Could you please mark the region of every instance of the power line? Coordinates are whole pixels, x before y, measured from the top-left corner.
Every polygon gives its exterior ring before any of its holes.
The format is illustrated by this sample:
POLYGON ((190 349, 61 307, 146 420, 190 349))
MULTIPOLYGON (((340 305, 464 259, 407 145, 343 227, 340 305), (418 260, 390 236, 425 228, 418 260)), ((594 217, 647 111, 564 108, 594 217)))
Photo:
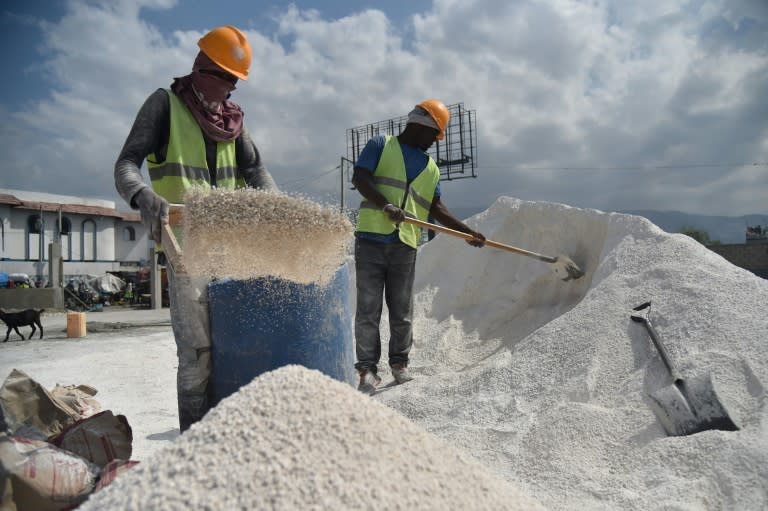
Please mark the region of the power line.
POLYGON ((278 183, 279 186, 283 186, 295 183, 306 181, 314 181, 332 173, 340 169, 341 165, 338 165, 333 168, 316 175, 302 177, 281 183, 278 183))
MULTIPOLYGON (((572 166, 550 167, 515 166, 493 165, 482 165, 478 167, 481 169, 510 169, 534 171, 594 171, 649 170, 691 169, 700 168, 724 168, 747 167, 768 167, 768 162, 753 162, 749 163, 713 164, 688 164, 668 165, 646 166, 641 165, 625 166, 586 166, 578 167, 572 166)), ((336 166, 326 171, 309 176, 302 177, 287 181, 277 184, 281 187, 302 182, 310 182, 315 181, 335 172, 341 168, 341 164, 336 166)))
POLYGON ((768 166, 768 162, 754 162, 750 163, 714 164, 689 164, 669 165, 647 166, 638 165, 632 166, 601 166, 589 167, 591 166, 579 167, 568 166, 556 167, 510 166, 496 165, 481 165, 480 168, 485 169, 510 169, 540 171, 567 171, 572 170, 576 171, 587 170, 656 170, 683 169, 706 168, 725 168, 748 167, 764 167, 768 166))
MULTIPOLYGON (((717 168, 754 167, 768 167, 768 162, 753 162, 749 163, 713 164, 694 164, 660 165, 653 166, 647 165, 607 166, 560 166, 546 167, 491 165, 481 165, 480 168, 485 169, 510 169, 540 171, 569 171, 596 170, 600 171, 621 170, 654 170, 677 169, 704 168, 717 168)), ((335 167, 317 174, 302 177, 279 183, 280 187, 306 181, 315 181, 332 173, 340 169, 341 165, 336 165, 335 167)))

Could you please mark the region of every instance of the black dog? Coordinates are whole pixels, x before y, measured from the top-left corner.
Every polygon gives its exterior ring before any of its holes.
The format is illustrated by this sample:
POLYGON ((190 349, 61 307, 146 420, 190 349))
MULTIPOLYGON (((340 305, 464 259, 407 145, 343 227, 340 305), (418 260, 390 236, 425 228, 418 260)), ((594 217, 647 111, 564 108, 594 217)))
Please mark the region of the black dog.
POLYGON ((36 324, 40 330, 40 340, 43 336, 43 328, 40 319, 41 314, 44 310, 27 309, 23 311, 15 313, 7 313, 0 309, 0 318, 8 327, 6 337, 3 342, 7 342, 12 329, 24 340, 24 336, 19 332, 18 327, 25 326, 32 326, 32 331, 29 337, 30 340, 36 331, 36 324))

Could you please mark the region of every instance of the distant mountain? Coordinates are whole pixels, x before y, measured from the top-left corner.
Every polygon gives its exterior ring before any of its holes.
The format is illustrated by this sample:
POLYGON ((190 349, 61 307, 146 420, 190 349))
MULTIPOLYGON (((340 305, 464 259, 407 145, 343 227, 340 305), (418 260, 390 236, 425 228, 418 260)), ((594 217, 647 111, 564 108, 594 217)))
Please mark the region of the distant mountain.
POLYGON ((706 232, 712 241, 719 241, 725 244, 736 244, 745 243, 747 226, 768 226, 768 214, 754 214, 735 217, 699 215, 673 211, 637 210, 628 210, 619 212, 645 217, 665 231, 672 233, 680 232, 682 228, 689 227, 706 232))
MULTIPOLYGON (((738 244, 745 243, 747 226, 768 226, 768 214, 753 214, 735 217, 693 214, 675 211, 637 210, 623 210, 618 213, 637 215, 646 218, 666 232, 675 233, 679 232, 687 226, 707 233, 711 241, 719 241, 724 244, 738 244)), ((455 216, 461 219, 466 219, 484 210, 479 208, 471 208, 457 207, 451 209, 455 216)))

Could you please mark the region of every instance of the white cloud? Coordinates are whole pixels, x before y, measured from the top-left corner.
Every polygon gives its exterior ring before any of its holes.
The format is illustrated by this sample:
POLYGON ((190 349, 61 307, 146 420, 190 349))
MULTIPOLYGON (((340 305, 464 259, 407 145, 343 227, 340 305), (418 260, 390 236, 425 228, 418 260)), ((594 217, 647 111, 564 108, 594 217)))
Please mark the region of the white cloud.
MULTIPOLYGON (((754 35, 768 28, 768 12, 762 1, 645 2, 554 0, 547 1, 435 0, 430 12, 414 13, 411 27, 395 27, 380 10, 364 10, 336 20, 322 19, 317 12, 288 7, 276 20, 276 33, 247 32, 255 54, 249 82, 241 82, 233 98, 245 108, 247 125, 278 182, 290 183, 289 188, 331 199, 338 193, 338 175, 300 181, 334 167, 346 152, 345 129, 403 114, 419 100, 434 96, 478 111, 479 179, 445 184, 446 201, 449 205, 487 207, 499 193, 605 209, 653 208, 728 215, 765 211, 764 195, 752 191, 767 182, 768 166, 659 169, 653 167, 768 162, 765 98, 768 92, 768 46, 754 35)), ((63 19, 42 24, 44 38, 40 58, 55 87, 26 110, 7 111, 0 132, 1 148, 13 172, 5 186, 115 198, 112 167, 141 102, 156 88, 189 71, 204 29, 163 34, 146 12, 175 5, 172 1, 101 3, 72 0, 63 19)))

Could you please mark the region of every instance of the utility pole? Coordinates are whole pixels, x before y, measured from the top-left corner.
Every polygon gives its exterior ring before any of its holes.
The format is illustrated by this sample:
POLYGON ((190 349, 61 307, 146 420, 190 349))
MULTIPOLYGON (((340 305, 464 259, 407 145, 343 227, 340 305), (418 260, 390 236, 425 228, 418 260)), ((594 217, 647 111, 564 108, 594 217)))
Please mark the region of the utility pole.
POLYGON ((44 261, 44 240, 45 224, 43 215, 43 211, 42 204, 40 204, 40 209, 39 216, 40 220, 39 237, 39 260, 40 262, 44 261))
POLYGON ((344 212, 344 157, 341 157, 340 166, 340 213, 343 214, 344 212))
POLYGON ((63 286, 63 261, 61 245, 62 217, 62 206, 59 204, 58 213, 58 230, 54 234, 53 240, 49 245, 49 263, 48 280, 51 288, 59 288, 63 286))

